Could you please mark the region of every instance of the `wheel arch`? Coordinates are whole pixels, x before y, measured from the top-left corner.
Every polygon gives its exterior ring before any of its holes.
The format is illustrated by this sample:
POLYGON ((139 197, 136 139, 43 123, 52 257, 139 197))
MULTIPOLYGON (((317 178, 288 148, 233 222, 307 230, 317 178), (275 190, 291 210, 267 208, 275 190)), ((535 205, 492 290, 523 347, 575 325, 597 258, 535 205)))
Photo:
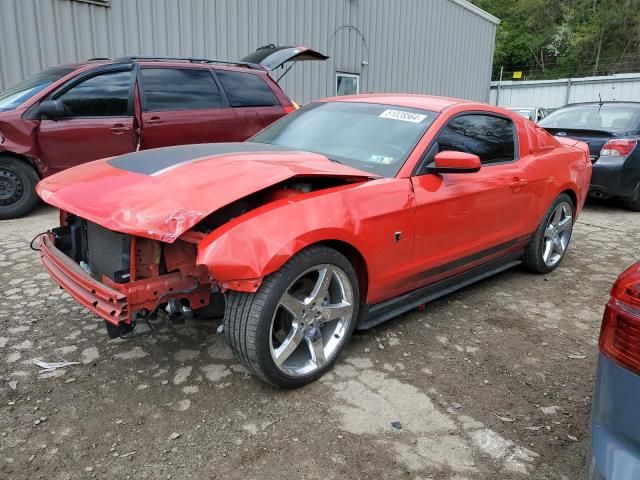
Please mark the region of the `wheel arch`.
POLYGON ((558 196, 564 194, 568 195, 572 201, 575 210, 578 210, 579 206, 577 193, 573 189, 569 188, 567 188, 560 192, 558 196))
POLYGON ((33 158, 29 156, 17 153, 10 151, 0 151, 0 162, 4 157, 15 159, 22 162, 26 164, 35 171, 39 178, 42 179, 43 177, 43 173, 39 167, 37 161, 33 158))
POLYGON ((577 195, 575 191, 571 189, 565 189, 559 194, 567 194, 571 199, 575 207, 577 204, 578 200, 577 195))
POLYGON ((304 247, 307 248, 317 245, 329 247, 344 255, 354 268, 357 276, 360 296, 361 301, 364 302, 367 297, 369 276, 368 272, 367 263, 361 252, 354 246, 346 241, 338 240, 324 240, 304 247))
POLYGON ((342 229, 331 228, 324 230, 313 230, 280 242, 272 238, 266 241, 269 236, 264 230, 261 235, 256 235, 256 230, 250 233, 246 229, 231 236, 229 231, 199 249, 197 263, 206 265, 212 277, 225 289, 249 292, 258 290, 263 278, 279 269, 294 256, 304 250, 313 246, 324 246, 334 249, 346 257, 356 271, 359 285, 360 298, 366 298, 369 282, 369 271, 366 258, 358 247, 355 235, 342 229))

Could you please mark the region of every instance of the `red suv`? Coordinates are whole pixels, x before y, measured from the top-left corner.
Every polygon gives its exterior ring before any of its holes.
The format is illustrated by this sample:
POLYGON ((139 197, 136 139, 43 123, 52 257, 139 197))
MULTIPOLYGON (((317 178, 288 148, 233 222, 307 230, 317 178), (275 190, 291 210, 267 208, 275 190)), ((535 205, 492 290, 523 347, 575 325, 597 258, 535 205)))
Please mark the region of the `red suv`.
POLYGON ((267 73, 289 61, 323 60, 329 57, 304 47, 277 47, 269 45, 260 48, 240 62, 188 58, 126 57, 114 59, 94 59, 86 62, 50 68, 15 86, 0 93, 0 219, 16 218, 26 214, 38 203, 34 188, 39 179, 81 163, 139 150, 183 144, 243 141, 274 121, 295 109, 295 105, 267 73))

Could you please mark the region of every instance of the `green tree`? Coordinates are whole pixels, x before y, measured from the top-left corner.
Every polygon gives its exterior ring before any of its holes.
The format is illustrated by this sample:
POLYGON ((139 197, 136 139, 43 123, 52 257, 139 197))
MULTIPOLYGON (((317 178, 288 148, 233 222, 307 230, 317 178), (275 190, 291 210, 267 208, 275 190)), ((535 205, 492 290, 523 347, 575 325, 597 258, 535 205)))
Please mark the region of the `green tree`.
POLYGON ((640 71, 640 0, 474 0, 475 4, 501 19, 496 36, 496 49, 494 57, 494 78, 498 75, 501 65, 505 70, 507 78, 514 70, 524 71, 526 78, 554 78, 566 76, 578 76, 640 71))

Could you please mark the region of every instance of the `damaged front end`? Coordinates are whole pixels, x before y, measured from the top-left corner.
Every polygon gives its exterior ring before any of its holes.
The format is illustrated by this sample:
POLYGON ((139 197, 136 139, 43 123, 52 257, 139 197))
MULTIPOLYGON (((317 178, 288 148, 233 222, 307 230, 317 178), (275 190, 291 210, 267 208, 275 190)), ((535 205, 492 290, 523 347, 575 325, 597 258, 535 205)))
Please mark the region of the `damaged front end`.
POLYGON ((252 275, 257 268, 249 259, 279 254, 276 244, 256 249, 249 243, 241 254, 226 252, 240 262, 247 261, 254 269, 250 272, 227 268, 220 261, 221 252, 202 254, 202 248, 215 242, 217 235, 241 221, 305 198, 319 195, 367 181, 374 175, 330 161, 322 155, 259 144, 242 143, 180 146, 139 152, 84 164, 44 179, 37 185, 37 192, 43 200, 61 211, 61 226, 41 236, 41 255, 44 266, 57 283, 79 302, 106 321, 108 327, 130 326, 140 317, 149 317, 156 312, 191 312, 203 317, 222 317, 224 305, 223 289, 256 290, 267 271, 252 275))
POLYGON ((62 213, 61 226, 43 234, 40 241, 42 262, 45 268, 55 281, 80 303, 112 325, 118 327, 131 326, 136 318, 149 316, 161 308, 186 311, 201 309, 209 305, 215 290, 205 266, 196 264, 197 246, 187 240, 177 240, 171 243, 115 232, 77 216, 62 213))
POLYGON ((242 198, 223 207, 203 218, 189 230, 183 232, 172 242, 114 231, 78 215, 61 211, 61 225, 42 235, 40 241, 42 263, 54 280, 81 304, 105 320, 110 334, 114 336, 130 331, 137 319, 154 317, 158 311, 166 311, 174 316, 186 313, 194 313, 206 317, 222 317, 224 312, 223 292, 228 289, 254 292, 261 282, 255 278, 214 278, 213 270, 218 266, 215 258, 199 259, 199 247, 210 243, 222 227, 263 207, 271 210, 274 206, 286 204, 294 200, 336 188, 344 188, 353 183, 353 179, 325 177, 304 178, 296 177, 242 198))

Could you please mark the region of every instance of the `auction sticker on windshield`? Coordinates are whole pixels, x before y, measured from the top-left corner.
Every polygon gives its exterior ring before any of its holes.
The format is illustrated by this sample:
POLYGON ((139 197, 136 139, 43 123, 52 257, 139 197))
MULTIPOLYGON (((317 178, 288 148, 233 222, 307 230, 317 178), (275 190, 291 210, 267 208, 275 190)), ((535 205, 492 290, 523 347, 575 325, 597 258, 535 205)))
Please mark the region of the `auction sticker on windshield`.
POLYGON ((391 109, 387 109, 379 115, 380 118, 384 118, 397 120, 409 122, 414 123, 419 123, 423 121, 428 116, 412 112, 396 110, 391 109))

